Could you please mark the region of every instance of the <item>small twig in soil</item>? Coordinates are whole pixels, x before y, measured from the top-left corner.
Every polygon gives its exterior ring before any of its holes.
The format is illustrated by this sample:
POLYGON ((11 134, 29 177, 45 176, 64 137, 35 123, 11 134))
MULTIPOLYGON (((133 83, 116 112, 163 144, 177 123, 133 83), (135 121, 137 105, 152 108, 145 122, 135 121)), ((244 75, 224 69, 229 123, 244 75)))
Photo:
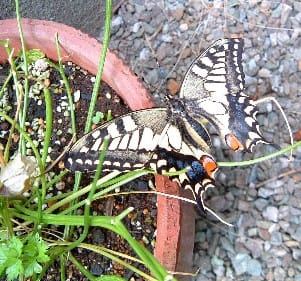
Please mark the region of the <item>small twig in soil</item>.
POLYGON ((163 27, 163 23, 161 23, 154 33, 150 36, 149 36, 145 34, 145 38, 148 44, 152 51, 153 53, 153 50, 151 46, 150 45, 150 41, 152 41, 159 33, 162 29, 163 27))

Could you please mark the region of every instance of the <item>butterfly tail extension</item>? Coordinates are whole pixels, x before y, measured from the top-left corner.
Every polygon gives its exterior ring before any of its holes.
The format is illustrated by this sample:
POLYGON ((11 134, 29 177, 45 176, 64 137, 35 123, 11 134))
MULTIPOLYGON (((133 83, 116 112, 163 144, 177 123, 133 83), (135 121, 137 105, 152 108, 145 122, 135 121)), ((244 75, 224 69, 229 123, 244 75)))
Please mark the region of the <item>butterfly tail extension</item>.
POLYGON ((215 174, 218 168, 216 162, 210 155, 204 154, 200 159, 196 159, 195 157, 187 155, 183 155, 179 153, 172 151, 168 151, 162 148, 158 148, 155 155, 154 159, 150 163, 150 167, 160 174, 164 174, 166 172, 173 172, 182 170, 186 169, 183 173, 177 174, 179 175, 170 176, 171 179, 177 181, 185 189, 189 189, 192 193, 195 200, 197 204, 198 208, 201 212, 205 213, 204 196, 203 196, 207 189, 211 187, 215 187, 215 179, 214 181, 215 174))
POLYGON ((196 200, 198 208, 201 212, 206 212, 207 207, 204 202, 204 196, 206 192, 209 188, 215 188, 215 174, 218 169, 217 163, 215 161, 211 156, 207 155, 203 155, 198 161, 193 161, 190 168, 187 173, 188 178, 188 182, 183 186, 190 188, 196 200))
POLYGON ((187 173, 187 177, 184 181, 180 181, 182 185, 191 190, 194 196, 197 203, 198 210, 201 214, 205 214, 209 213, 219 221, 228 226, 233 227, 233 225, 229 223, 221 217, 206 205, 204 198, 206 191, 210 188, 215 188, 215 173, 217 172, 218 168, 216 161, 212 157, 208 155, 203 155, 199 161, 193 161, 191 166, 187 173), (196 184, 195 181, 199 181, 196 184))

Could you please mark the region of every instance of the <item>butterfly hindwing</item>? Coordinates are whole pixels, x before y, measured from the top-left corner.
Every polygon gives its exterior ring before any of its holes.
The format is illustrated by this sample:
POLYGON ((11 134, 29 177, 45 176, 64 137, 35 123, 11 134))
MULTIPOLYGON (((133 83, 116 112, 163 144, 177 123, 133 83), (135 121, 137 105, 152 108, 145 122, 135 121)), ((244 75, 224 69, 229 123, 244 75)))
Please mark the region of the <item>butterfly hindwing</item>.
POLYGON ((109 142, 103 166, 103 170, 115 170, 124 171, 142 168, 150 160, 157 145, 160 140, 162 132, 167 124, 167 113, 165 108, 156 108, 137 111, 121 116, 106 123, 92 131, 78 140, 71 148, 66 157, 65 165, 68 170, 75 171, 95 171, 97 166, 100 152, 103 147, 104 137, 109 136, 109 142))
POLYGON ((196 201, 199 208, 203 209, 203 193, 210 187, 214 187, 215 183, 214 176, 217 170, 217 164, 211 155, 203 152, 201 158, 199 159, 191 155, 187 154, 178 153, 174 151, 168 151, 162 148, 158 147, 155 153, 155 159, 162 159, 158 161, 151 161, 149 166, 161 174, 165 172, 173 172, 181 170, 186 169, 187 171, 176 176, 171 176, 171 179, 178 181, 181 186, 185 189, 190 189, 196 201))

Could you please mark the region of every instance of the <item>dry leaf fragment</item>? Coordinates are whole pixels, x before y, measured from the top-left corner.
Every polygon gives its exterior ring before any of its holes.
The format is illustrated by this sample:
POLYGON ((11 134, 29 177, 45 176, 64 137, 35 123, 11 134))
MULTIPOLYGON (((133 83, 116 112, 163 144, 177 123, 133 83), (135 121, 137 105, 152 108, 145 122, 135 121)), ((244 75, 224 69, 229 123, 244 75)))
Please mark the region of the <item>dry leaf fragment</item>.
POLYGON ((14 195, 19 195, 23 193, 29 186, 29 179, 35 175, 37 170, 37 162, 33 156, 25 156, 19 153, 18 153, 14 159, 8 162, 5 167, 1 169, 0 174, 0 194, 9 196, 14 195))

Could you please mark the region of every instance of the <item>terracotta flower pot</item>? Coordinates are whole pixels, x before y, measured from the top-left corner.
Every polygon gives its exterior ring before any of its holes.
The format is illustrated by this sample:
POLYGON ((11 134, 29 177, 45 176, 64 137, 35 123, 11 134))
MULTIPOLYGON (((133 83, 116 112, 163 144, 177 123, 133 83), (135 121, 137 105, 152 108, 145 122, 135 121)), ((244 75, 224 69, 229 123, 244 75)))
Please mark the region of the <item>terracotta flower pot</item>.
MULTIPOLYGON (((174 271, 189 271, 191 267, 194 238, 194 213, 192 206, 188 206, 175 199, 171 199, 164 196, 158 196, 158 206, 157 233, 155 253, 158 260, 168 269, 174 271)), ((68 26, 54 22, 30 19, 23 19, 22 22, 23 31, 27 49, 40 49, 45 53, 47 57, 53 60, 57 60, 57 55, 55 45, 55 35, 57 32, 61 48, 62 56, 64 61, 71 61, 95 75, 97 70, 101 47, 101 43, 88 35, 68 26)), ((117 93, 129 106, 133 110, 153 107, 154 103, 151 96, 144 87, 137 77, 121 59, 113 52, 108 49, 103 75, 103 80, 113 88, 117 93)), ((21 48, 21 44, 16 19, 0 20, 0 40, 10 39, 10 45, 14 50, 16 55, 21 48)), ((170 182, 166 177, 156 176, 157 191, 171 193, 179 196, 181 191, 176 184, 170 182)), ((0 47, 0 62, 7 62, 7 55, 3 47, 0 47)))

